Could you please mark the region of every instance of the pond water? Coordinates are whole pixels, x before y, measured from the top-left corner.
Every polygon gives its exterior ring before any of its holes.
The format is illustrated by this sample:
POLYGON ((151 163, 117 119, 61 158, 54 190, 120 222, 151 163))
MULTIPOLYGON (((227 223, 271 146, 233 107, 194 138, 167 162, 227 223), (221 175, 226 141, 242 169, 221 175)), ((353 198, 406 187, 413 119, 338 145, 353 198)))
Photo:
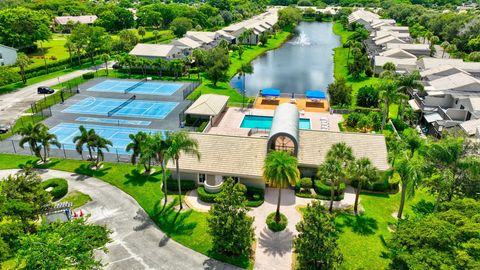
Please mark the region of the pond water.
MULTIPOLYGON (((341 45, 340 37, 333 33, 331 22, 302 22, 297 26, 298 34, 279 48, 268 52, 264 55, 254 60, 252 64, 254 70, 253 74, 248 74, 245 79, 246 96, 256 96, 259 90, 265 88, 276 88, 280 89, 282 93, 304 93, 308 89, 326 90, 327 86, 333 81, 333 49, 341 45)), ((240 90, 243 89, 243 80, 235 76, 231 81, 232 86, 240 90)))

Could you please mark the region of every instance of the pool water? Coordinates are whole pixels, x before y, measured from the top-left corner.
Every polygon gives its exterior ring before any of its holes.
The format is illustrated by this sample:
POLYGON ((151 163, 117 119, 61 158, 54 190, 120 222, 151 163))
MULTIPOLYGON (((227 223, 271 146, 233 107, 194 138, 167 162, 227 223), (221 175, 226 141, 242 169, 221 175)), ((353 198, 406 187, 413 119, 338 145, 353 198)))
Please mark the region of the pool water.
MULTIPOLYGON (((268 116, 246 115, 243 120, 240 126, 242 128, 248 128, 267 129, 271 129, 273 118, 274 117, 268 116)), ((299 128, 302 129, 310 129, 310 119, 304 118, 300 118, 299 121, 299 128)))

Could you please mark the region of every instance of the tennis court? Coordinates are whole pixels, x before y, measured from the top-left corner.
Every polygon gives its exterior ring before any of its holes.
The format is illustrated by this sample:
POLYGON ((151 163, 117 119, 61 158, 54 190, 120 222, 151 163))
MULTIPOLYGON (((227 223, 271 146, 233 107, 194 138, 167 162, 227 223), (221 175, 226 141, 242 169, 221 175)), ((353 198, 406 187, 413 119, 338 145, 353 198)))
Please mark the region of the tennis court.
POLYGON ((103 115, 106 116, 117 116, 161 119, 165 118, 178 104, 177 102, 153 101, 131 99, 125 100, 120 99, 100 98, 88 97, 65 109, 61 112, 69 113, 80 114, 103 115))
MULTIPOLYGON (((114 153, 118 151, 119 154, 123 154, 127 153, 125 150, 126 146, 132 141, 129 138, 129 134, 135 134, 140 131, 143 131, 147 133, 153 134, 164 131, 159 130, 138 128, 134 128, 113 126, 108 126, 94 125, 86 124, 88 125, 83 125, 87 130, 94 129, 96 133, 112 142, 113 147, 111 147, 109 152, 114 153)), ((61 123, 50 129, 50 132, 56 135, 60 143, 64 145, 65 149, 70 150, 74 150, 75 146, 73 142, 74 137, 80 134, 79 128, 80 124, 70 123, 61 123)))
POLYGON ((116 124, 121 125, 119 124, 132 125, 147 126, 151 124, 151 122, 150 121, 130 120, 121 119, 105 118, 85 117, 79 117, 75 119, 75 121, 88 122, 102 123, 111 124, 116 124))
POLYGON ((183 86, 183 84, 177 83, 154 82, 148 81, 143 82, 139 81, 117 80, 113 80, 109 79, 95 85, 87 89, 87 91, 106 92, 123 93, 127 92, 133 94, 167 95, 166 96, 171 95, 178 90, 183 86))

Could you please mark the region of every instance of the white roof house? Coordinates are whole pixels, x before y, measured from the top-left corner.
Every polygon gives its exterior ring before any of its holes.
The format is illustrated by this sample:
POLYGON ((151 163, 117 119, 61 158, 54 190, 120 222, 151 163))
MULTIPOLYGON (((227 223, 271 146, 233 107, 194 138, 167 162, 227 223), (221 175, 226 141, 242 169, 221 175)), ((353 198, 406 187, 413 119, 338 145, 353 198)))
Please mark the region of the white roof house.
POLYGON ((380 30, 385 31, 392 31, 402 33, 409 33, 409 27, 405 26, 386 25, 385 25, 380 27, 380 30))
POLYGON ((162 44, 148 44, 138 43, 128 54, 140 57, 151 58, 161 58, 169 60, 182 57, 181 49, 176 46, 172 45, 162 44))
POLYGON ((176 46, 190 49, 194 49, 198 48, 202 46, 202 44, 188 37, 182 37, 184 38, 177 39, 172 41, 171 44, 176 46))
POLYGON ((393 19, 380 19, 372 21, 371 26, 372 28, 377 30, 382 28, 382 27, 395 25, 396 21, 393 19))
POLYGON ((452 75, 433 80, 429 82, 430 86, 424 88, 426 92, 430 95, 442 95, 448 93, 454 93, 473 94, 475 93, 480 94, 480 80, 477 79, 467 74, 463 73, 457 73, 452 75))
POLYGON ((430 49, 428 44, 420 44, 400 43, 388 43, 385 45, 385 49, 388 50, 396 48, 399 48, 413 54, 417 56, 429 56, 430 54, 430 49))
POLYGON ((372 12, 361 9, 358 9, 350 14, 348 17, 348 22, 351 23, 355 22, 357 23, 366 24, 364 23, 370 24, 375 20, 381 19, 379 15, 372 12))
POLYGON ((416 63, 417 59, 415 58, 398 58, 383 56, 375 56, 374 59, 374 71, 377 75, 383 71, 383 65, 389 62, 394 64, 398 72, 410 72, 417 69, 417 67, 416 63))
POLYGON ((4 45, 0 44, 0 66, 6 65, 10 65, 15 64, 17 57, 17 49, 4 45))
POLYGON ((203 94, 184 112, 187 114, 196 115, 211 116, 215 116, 221 113, 225 108, 228 102, 229 96, 213 94, 203 94))
POLYGON ((402 49, 398 48, 394 48, 380 53, 379 55, 381 56, 395 58, 402 59, 411 58, 416 59, 418 58, 414 55, 402 49))
POLYGON ((395 37, 391 35, 385 37, 383 37, 374 41, 375 45, 380 46, 386 46, 387 43, 397 43, 402 44, 406 43, 405 41, 399 38, 395 37))
POLYGON ((471 136, 476 135, 480 128, 480 119, 471 119, 460 124, 460 126, 467 134, 471 136))
POLYGON ((387 37, 387 36, 391 36, 404 40, 410 40, 411 38, 409 33, 398 32, 394 31, 386 30, 380 30, 373 33, 371 34, 375 37, 373 37, 373 40, 376 40, 387 37))
POLYGON ((219 34, 215 32, 211 32, 193 31, 187 31, 186 35, 185 36, 199 43, 204 44, 213 44, 215 41, 219 36, 219 34))
POLYGON ((92 24, 99 18, 95 15, 84 15, 82 16, 58 16, 54 18, 54 23, 58 25, 67 25, 69 21, 70 22, 73 23, 88 24, 92 24))
POLYGON ((468 75, 470 75, 469 73, 457 67, 447 64, 448 65, 443 65, 424 70, 420 72, 421 77, 426 79, 429 80, 434 80, 443 77, 452 75, 458 73, 464 73, 468 75))
POLYGON ((436 58, 427 57, 420 59, 418 62, 419 67, 423 70, 425 70, 433 68, 444 65, 450 65, 463 70, 469 73, 473 76, 480 77, 480 62, 465 62, 461 59, 442 59, 436 58))

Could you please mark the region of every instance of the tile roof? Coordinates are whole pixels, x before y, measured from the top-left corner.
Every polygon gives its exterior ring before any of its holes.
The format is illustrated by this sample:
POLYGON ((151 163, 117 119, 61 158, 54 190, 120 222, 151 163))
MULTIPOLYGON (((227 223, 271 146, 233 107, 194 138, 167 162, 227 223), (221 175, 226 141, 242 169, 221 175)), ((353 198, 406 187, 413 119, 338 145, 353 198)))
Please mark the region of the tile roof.
POLYGON ((55 17, 55 20, 58 24, 65 25, 70 21, 74 23, 88 24, 92 24, 99 18, 95 15, 85 15, 81 16, 59 16, 55 17))
POLYGON ((219 114, 223 109, 228 102, 229 96, 220 95, 214 94, 203 94, 184 112, 187 114, 202 115, 215 116, 219 114))
POLYGON ((174 45, 160 44, 147 44, 139 43, 131 50, 129 54, 138 56, 153 57, 167 57, 171 55, 173 53, 175 53, 176 48, 174 45))

